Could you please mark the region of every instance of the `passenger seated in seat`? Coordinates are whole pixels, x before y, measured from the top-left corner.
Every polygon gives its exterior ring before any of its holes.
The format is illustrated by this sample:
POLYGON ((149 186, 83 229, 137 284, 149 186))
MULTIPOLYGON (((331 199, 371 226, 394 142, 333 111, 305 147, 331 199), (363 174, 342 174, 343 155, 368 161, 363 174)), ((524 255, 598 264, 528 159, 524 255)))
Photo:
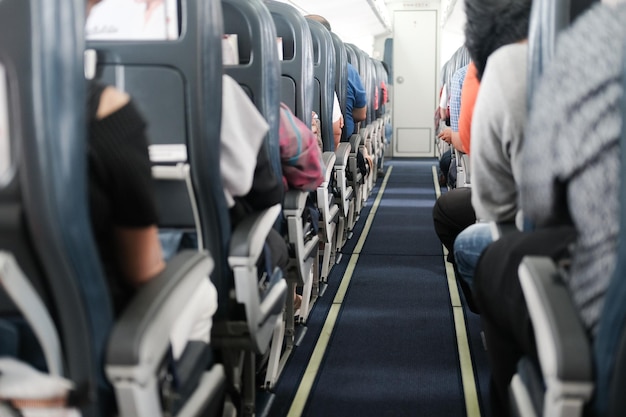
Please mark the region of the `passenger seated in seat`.
POLYGON ((467 71, 469 65, 465 65, 457 70, 452 77, 450 99, 450 127, 444 129, 438 134, 438 138, 451 145, 458 150, 464 153, 467 153, 460 141, 459 132, 459 119, 461 107, 461 93, 463 84, 467 71))
MULTIPOLYGON (((348 76, 346 100, 346 111, 344 115, 344 124, 345 135, 348 141, 350 136, 358 131, 356 123, 365 120, 367 116, 367 99, 365 89, 358 72, 354 66, 349 63, 347 64, 348 76)), ((361 160, 360 169, 363 176, 373 167, 373 159, 365 147, 363 153, 359 152, 356 157, 361 160), (367 166, 364 164, 367 160, 367 166)), ((331 24, 323 17, 319 15, 307 15, 306 18, 317 21, 326 27, 331 32, 331 24)))
MULTIPOLYGON (((450 108, 450 126, 440 131, 438 135, 439 139, 454 147, 449 152, 448 158, 450 161, 448 166, 448 170, 446 174, 445 181, 450 188, 456 188, 456 161, 453 161, 452 154, 453 150, 456 149, 463 153, 467 153, 460 141, 459 128, 459 118, 461 111, 461 93, 463 85, 469 65, 465 65, 457 70, 454 74, 451 81, 450 108)), ((441 160, 445 161, 446 157, 441 160)))
MULTIPOLYGON (((367 100, 365 91, 360 77, 356 69, 348 62, 348 77, 346 101, 346 111, 344 125, 348 139, 353 134, 358 132, 356 123, 366 120, 367 110, 367 100)), ((362 147, 362 151, 357 152, 357 162, 362 175, 364 176, 372 170, 373 166, 373 160, 366 147, 362 147), (367 167, 365 164, 367 161, 367 167)))
POLYGON ((535 337, 517 273, 520 260, 525 255, 534 254, 537 245, 550 245, 543 254, 558 260, 568 253, 566 242, 562 237, 563 225, 575 227, 569 234, 574 241, 570 267, 565 283, 577 308, 581 321, 592 339, 597 336, 599 319, 609 283, 615 269, 619 223, 620 161, 619 139, 623 122, 621 102, 624 96, 622 85, 624 54, 623 41, 626 37, 626 5, 622 4, 614 7, 598 4, 579 17, 558 38, 554 56, 544 71, 532 100, 521 164, 520 200, 523 213, 538 228, 532 232, 517 232, 495 242, 485 251, 476 269, 475 286, 477 300, 480 304, 492 374, 491 402, 493 415, 508 416, 509 410, 508 387, 517 363, 523 355, 537 360, 535 337), (559 100, 552 99, 559 94, 559 100))
MULTIPOLYGON (((475 159, 487 158, 492 170, 482 171, 494 181, 512 181, 511 155, 519 144, 525 116, 512 109, 520 108, 519 101, 525 99, 524 76, 513 77, 516 82, 511 85, 500 86, 501 80, 495 75, 487 78, 495 78, 484 98, 478 122, 475 118, 478 101, 482 87, 482 80, 489 57, 500 47, 525 39, 527 35, 531 1, 499 1, 465 0, 466 14, 472 18, 466 27, 466 45, 472 59, 463 85, 459 126, 459 136, 465 149, 470 149, 470 163, 475 166, 475 159), (486 141, 493 149, 490 155, 473 157, 474 141, 486 141), (496 106, 494 100, 499 100, 506 105, 496 106), (501 140, 501 146, 495 145, 501 140)), ((482 204, 479 208, 479 213, 475 213, 474 198, 475 190, 463 186, 449 192, 438 199, 433 210, 433 219, 438 236, 449 251, 448 260, 453 262, 457 278, 470 308, 474 313, 479 311, 473 299, 471 281, 473 267, 486 241, 490 243, 491 233, 486 224, 479 225, 473 234, 477 217, 488 220, 502 219, 498 204, 492 201, 488 211, 482 204), (467 227, 473 227, 466 235, 460 236, 467 227), (464 252, 456 255, 457 246, 464 252), (473 251, 473 247, 480 248, 473 251), (459 260, 462 264, 459 269, 459 260)), ((518 49, 504 57, 504 62, 513 57, 525 64, 524 53, 518 49)), ((515 201, 508 192, 499 202, 507 202, 507 215, 515 201)), ((484 183, 477 186, 481 197, 490 190, 484 183)), ((473 188, 481 179, 473 174, 473 188)), ((506 69, 511 72, 520 68, 506 69)), ((503 78, 510 74, 499 74, 503 78)), ((499 62, 498 68, 505 64, 499 62)))
MULTIPOLYGON (((267 149, 264 145, 264 138, 270 127, 245 92, 233 78, 225 75, 222 78, 222 111, 220 153, 220 168, 226 201, 229 207, 231 225, 233 229, 252 213, 261 211, 282 202, 284 191, 290 187, 312 191, 323 181, 321 165, 321 153, 316 143, 315 135, 282 104, 279 133, 280 135, 281 160, 283 168, 283 179, 277 178, 273 170, 267 149)), ((266 243, 271 266, 266 264, 266 257, 262 256, 257 265, 261 273, 278 267, 286 274, 289 261, 289 255, 286 240, 276 230, 271 229, 266 239, 266 243)), ((188 238, 183 240, 183 232, 169 231, 161 234, 161 240, 167 244, 167 253, 174 254, 182 247, 197 247, 194 233, 186 234, 188 238)), ((294 307, 298 308, 301 301, 297 296, 294 307)))
MULTIPOLYGON (((456 271, 453 246, 455 240, 459 233, 476 221, 476 217, 471 202, 471 187, 457 187, 442 195, 437 199, 433 208, 433 222, 435 230, 443 245, 448 250, 447 261, 452 263, 456 271)), ((472 121, 475 100, 479 87, 475 64, 470 62, 463 83, 461 93, 461 103, 459 117, 459 138, 463 141, 462 131, 466 133, 468 147, 470 136, 469 132, 472 121)))
POLYGON ((317 145, 317 138, 314 132, 310 129, 292 113, 287 105, 281 102, 280 117, 280 126, 279 130, 283 183, 285 190, 296 189, 307 191, 315 191, 320 184, 324 181, 321 149, 317 145))
MULTIPOLYGON (((340 143, 342 130, 344 126, 344 121, 343 117, 341 113, 341 109, 338 101, 336 93, 333 93, 334 98, 333 103, 333 107, 332 118, 334 149, 337 149, 338 144, 340 143)), ((311 129, 317 137, 318 144, 323 153, 323 142, 321 132, 321 121, 316 113, 312 111, 312 125, 311 129)))
MULTIPOLYGON (((92 225, 101 260, 107 277, 116 315, 120 314, 138 289, 162 271, 165 265, 158 236, 157 217, 145 131, 146 124, 128 95, 112 87, 108 87, 92 82, 89 86, 88 109, 88 137, 89 199, 92 225)), ((217 307, 217 292, 207 276, 179 318, 171 339, 174 356, 179 357, 188 339, 209 341, 212 317, 217 307)), ((87 13, 96 4, 101 0, 87 0, 87 13)))
POLYGON ((526 42, 531 5, 531 0, 516 1, 514 5, 500 5, 480 0, 466 0, 466 13, 473 20, 466 27, 466 44, 477 65, 485 69, 479 71, 481 86, 476 99, 471 130, 472 203, 479 223, 472 224, 458 235, 454 244, 454 255, 460 278, 471 287, 475 265, 483 250, 492 240, 489 221, 513 223, 518 212, 517 194, 520 156, 523 142, 527 102, 526 74, 528 49, 526 42), (495 43, 504 45, 492 52, 491 46, 495 43), (487 22, 499 22, 490 26, 487 22))
MULTIPOLYGON (((287 105, 281 102, 279 136, 284 190, 295 189, 312 192, 324 181, 322 155, 321 149, 317 144, 317 135, 292 113, 287 105)), ((319 215, 319 211, 315 204, 316 194, 311 194, 311 198, 308 204, 306 215, 310 215, 314 230, 317 230, 319 215)), ((302 296, 294 294, 294 310, 298 310, 302 302, 302 296)))

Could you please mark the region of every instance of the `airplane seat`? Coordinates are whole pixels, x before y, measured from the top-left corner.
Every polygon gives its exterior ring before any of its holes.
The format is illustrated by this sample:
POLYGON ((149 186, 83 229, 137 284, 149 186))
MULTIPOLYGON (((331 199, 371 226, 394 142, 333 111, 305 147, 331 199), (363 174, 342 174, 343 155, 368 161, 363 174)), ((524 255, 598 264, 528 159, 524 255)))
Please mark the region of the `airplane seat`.
POLYGON ((313 66, 313 43, 310 30, 305 18, 292 6, 287 4, 269 0, 264 2, 272 16, 278 37, 282 38, 283 56, 280 62, 281 74, 281 101, 288 105, 292 112, 310 128, 312 114, 314 81, 313 66))
MULTIPOLYGON (((520 281, 537 340, 539 364, 522 357, 509 388, 512 411, 520 417, 533 416, 613 416, 622 415, 626 405, 623 398, 624 382, 624 354, 626 350, 623 328, 626 315, 623 298, 626 288, 622 279, 625 255, 625 249, 623 235, 626 231, 625 227, 620 227, 617 265, 606 294, 605 305, 600 317, 598 334, 592 346, 589 336, 583 327, 569 291, 564 282, 564 273, 548 258, 526 256, 522 261, 519 268, 520 281)), ((582 0, 574 2, 558 1, 541 1, 533 3, 529 31, 529 44, 528 93, 530 97, 545 67, 552 58, 559 32, 596 1, 582 0)), ((625 225, 626 189, 620 188, 620 225, 625 225)), ((620 147, 626 146, 626 129, 622 128, 620 147)), ((626 169, 626 164, 622 155, 621 170, 626 169)), ((622 114, 626 116, 626 108, 622 99, 622 114)), ((626 86, 626 78, 621 82, 626 86)))
MULTIPOLYGON (((333 192, 336 201, 340 209, 340 216, 337 228, 338 228, 336 243, 337 250, 340 251, 347 238, 354 222, 353 218, 355 197, 354 196, 354 191, 347 181, 348 160, 351 149, 349 143, 347 143, 346 131, 343 127, 341 141, 335 151, 336 157, 332 182, 333 192)), ((336 67, 335 90, 340 104, 342 115, 345 115, 346 107, 347 83, 347 67, 348 59, 345 45, 337 34, 330 32, 334 46, 336 62, 336 67)))
POLYGON ((470 164, 469 159, 469 155, 458 150, 459 149, 453 149, 456 156, 456 160, 457 176, 456 187, 471 187, 470 164))
POLYGON ((221 101, 214 98, 221 96, 222 65, 219 53, 222 34, 221 6, 219 2, 182 2, 183 16, 198 16, 197 21, 191 18, 177 42, 158 41, 142 42, 92 42, 99 53, 99 72, 104 79, 111 78, 117 83, 124 82, 127 90, 137 101, 153 129, 149 133, 153 141, 151 156, 154 162, 153 173, 158 179, 158 194, 166 197, 159 199, 159 213, 165 225, 172 227, 195 228, 198 232, 198 249, 208 249, 215 262, 215 271, 210 275, 219 291, 219 308, 214 318, 212 347, 219 350, 232 384, 254 386, 254 379, 241 374, 237 364, 243 355, 247 361, 257 353, 265 352, 281 317, 287 286, 281 278, 272 276, 267 289, 259 291, 257 274, 251 267, 261 255, 266 236, 276 219, 280 209, 273 207, 244 221, 231 234, 229 216, 220 180, 219 161, 221 101), (212 53, 203 54, 199 66, 196 52, 199 48, 212 53), (190 203, 196 203, 191 211, 182 196, 186 192, 190 203), (181 188, 175 199, 171 197, 174 186, 181 188), (184 210, 184 217, 169 216, 174 208, 180 215, 184 210), (189 92, 201 92, 201 99, 189 96, 189 92), (120 75, 120 65, 125 70, 120 75))
MULTIPOLYGON (((339 215, 339 207, 334 201, 332 193, 329 189, 332 183, 333 169, 336 159, 334 151, 334 134, 332 125, 335 88, 335 53, 331 34, 321 23, 307 19, 313 42, 314 72, 314 91, 313 110, 317 112, 321 120, 322 138, 325 151, 323 155, 325 171, 324 181, 317 189, 316 194, 318 207, 320 211, 320 232, 323 248, 321 255, 320 281, 325 282, 336 258, 336 234, 339 215)), ((313 294, 314 297, 324 292, 317 288, 318 294, 313 294)))
MULTIPOLYGON (((279 140, 279 133, 281 85, 281 67, 277 45, 277 33, 273 18, 268 7, 263 1, 233 0, 222 0, 224 13, 225 33, 237 34, 240 47, 240 54, 244 54, 239 65, 226 65, 224 70, 242 85, 249 95, 259 111, 266 119, 271 126, 265 141, 272 160, 278 162, 272 165, 276 174, 282 177, 279 140)), ((265 364, 264 387, 270 389, 275 385, 295 345, 294 292, 299 277, 295 265, 290 265, 288 273, 288 289, 286 293, 286 301, 283 300, 284 318, 277 323, 271 338, 269 355, 265 364)), ((301 219, 305 213, 307 192, 290 191, 285 194, 281 221, 275 226, 283 233, 284 222, 289 223, 289 218, 293 216, 287 210, 290 195, 304 196, 302 200, 294 202, 301 219)), ((294 58, 294 40, 284 37, 281 41, 288 51, 285 56, 294 58)), ((305 244, 303 230, 300 241, 296 238, 296 248, 302 250, 305 244)), ((292 83, 295 92, 296 85, 292 83)), ((309 107, 309 121, 311 111, 309 107)))
POLYGON ((345 114, 345 108, 347 84, 347 64, 348 60, 345 46, 339 36, 332 32, 330 33, 332 40, 335 53, 335 89, 341 109, 342 114, 345 114))
POLYGON ((106 282, 99 264, 97 251, 91 236, 87 205, 86 188, 86 159, 84 107, 86 102, 85 85, 79 82, 83 72, 81 64, 82 32, 73 25, 63 25, 60 15, 76 23, 83 18, 84 2, 38 1, 0 2, 0 156, 0 312, 3 331, 1 335, 4 354, 33 353, 15 359, 31 363, 47 374, 65 378, 85 394, 85 404, 78 410, 84 415, 97 416, 99 404, 110 391, 99 363, 113 318, 106 282))
POLYGON ((377 174, 383 172, 385 150, 385 146, 387 142, 386 137, 386 131, 390 122, 388 115, 391 105, 388 106, 385 97, 388 93, 388 81, 386 72, 383 66, 382 61, 378 60, 374 60, 377 82, 380 87, 379 104, 379 108, 377 114, 377 120, 379 120, 379 128, 378 135, 375 141, 376 145, 376 155, 378 170, 377 174), (386 93, 383 89, 383 83, 385 87, 386 93))
POLYGON ((361 73, 360 64, 354 45, 349 43, 344 43, 346 49, 348 62, 349 63, 355 67, 359 73, 360 74, 361 73))
POLYGON ((335 60, 335 53, 334 46, 330 32, 322 25, 318 22, 308 19, 306 21, 309 27, 311 34, 313 49, 313 110, 320 116, 322 131, 322 138, 324 147, 323 151, 334 151, 334 136, 332 126, 332 120, 334 100, 335 74, 336 69, 335 60))
MULTIPOLYGON (((367 116, 365 120, 355 124, 355 129, 357 129, 349 140, 351 144, 351 152, 349 160, 349 170, 347 176, 355 193, 354 216, 354 222, 357 221, 362 209, 367 191, 366 183, 367 181, 367 173, 359 170, 357 153, 363 154, 363 149, 365 146, 365 138, 370 132, 365 130, 368 125, 367 116)), ((371 110, 370 96, 371 97, 370 85, 367 81, 367 71, 364 54, 359 48, 352 44, 346 42, 345 46, 348 53, 348 60, 357 70, 366 93, 367 115, 369 115, 371 110)), ((355 225, 351 224, 349 230, 355 225)))
MULTIPOLYGON (((310 29, 305 18, 293 6, 276 1, 266 0, 264 2, 272 17, 277 34, 282 40, 283 58, 280 62, 281 74, 281 101, 288 105, 293 113, 298 118, 310 129, 312 117, 314 85, 313 43, 310 29), (295 107, 289 106, 290 102, 295 103, 295 107)), ((289 277, 291 287, 302 287, 302 303, 300 308, 299 321, 303 323, 307 320, 312 304, 315 300, 311 298, 314 285, 318 285, 319 279, 318 249, 319 241, 317 220, 307 216, 307 203, 309 199, 309 192, 292 189, 286 193, 284 201, 284 214, 286 219, 288 240, 294 252, 291 262, 295 268, 295 274, 289 277)), ((290 320, 292 304, 288 301, 287 310, 288 320, 290 320)), ((320 212, 316 205, 314 209, 320 212)))
MULTIPOLYGON (((110 415, 113 411, 112 390, 104 375, 104 369, 116 392, 119 415, 154 415, 162 410, 162 402, 172 405, 171 411, 182 406, 191 416, 222 404, 211 402, 207 391, 220 384, 219 367, 201 376, 201 381, 181 380, 189 390, 163 389, 164 375, 169 375, 168 367, 180 367, 169 357, 170 347, 169 335, 177 316, 170 313, 180 310, 212 267, 210 258, 202 254, 183 254, 139 291, 119 318, 114 319, 109 291, 100 263, 89 220, 87 189, 87 152, 85 68, 83 64, 84 38, 81 22, 84 18, 84 1, 38 1, 4 2, 0 5, 1 30, 9 30, 0 43, 2 59, 2 108, 12 109, 1 130, 7 158, 2 188, 1 271, 0 277, 4 291, 20 311, 42 348, 47 375, 65 377, 74 385, 67 402, 85 416, 110 415), (115 376, 124 373, 124 386, 136 388, 130 395, 122 395, 115 376), (20 233, 23 239, 6 241, 20 233)), ((28 379, 40 377, 29 373, 28 379)))
POLYGON ((376 76, 375 67, 372 59, 364 52, 360 50, 360 55, 364 61, 366 72, 366 79, 365 83, 368 94, 368 107, 367 124, 366 129, 370 130, 364 135, 364 144, 368 153, 372 158, 372 166, 370 171, 367 175, 365 186, 365 191, 363 194, 364 204, 370 194, 375 182, 375 178, 378 170, 376 152, 376 139, 379 129, 379 124, 376 115, 378 104, 378 98, 380 95, 379 86, 376 81, 376 76))

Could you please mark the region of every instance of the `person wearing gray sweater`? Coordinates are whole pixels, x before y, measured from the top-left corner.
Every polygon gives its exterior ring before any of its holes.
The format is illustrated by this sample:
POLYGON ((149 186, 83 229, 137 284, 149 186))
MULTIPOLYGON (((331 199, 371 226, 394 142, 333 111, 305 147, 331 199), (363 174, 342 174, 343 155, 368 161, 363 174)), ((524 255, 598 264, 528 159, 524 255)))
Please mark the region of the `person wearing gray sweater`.
MULTIPOLYGON (((465 7, 468 23, 465 28, 466 42, 481 81, 471 125, 471 142, 469 147, 470 171, 472 179, 471 204, 476 216, 475 220, 506 222, 513 221, 517 212, 517 188, 515 177, 518 172, 519 152, 523 138, 526 114, 526 71, 527 49, 526 42, 532 1, 465 0, 465 7)), ((483 251, 492 241, 489 225, 483 222, 469 225, 455 237, 453 252, 459 280, 469 305, 473 305, 472 287, 475 267, 483 251)), ((472 308, 475 313, 479 308, 472 308)))
POLYGON ((566 283, 583 324, 592 338, 597 335, 599 319, 616 260, 619 204, 620 163, 619 140, 622 123, 621 118, 623 41, 626 37, 626 5, 612 7, 597 5, 576 20, 558 39, 555 54, 545 70, 533 95, 520 161, 518 182, 520 206, 525 216, 537 228, 533 231, 513 233, 493 243, 484 252, 475 272, 475 295, 481 310, 481 320, 485 333, 492 372, 491 406, 493 415, 508 415, 508 386, 520 357, 527 356, 537 360, 535 337, 516 271, 523 256, 539 254, 549 256, 556 261, 571 256, 571 266, 566 278, 566 283))
POLYGON ((472 120, 471 165, 472 185, 471 202, 479 222, 468 227, 459 234, 454 243, 454 254, 458 272, 461 278, 471 287, 473 283, 474 270, 483 251, 492 241, 490 226, 486 221, 512 222, 518 210, 517 191, 518 187, 516 181, 519 176, 519 157, 524 134, 526 115, 526 93, 527 43, 521 42, 503 46, 490 55, 481 82, 472 120))
POLYGON ((619 226, 618 215, 618 190, 620 178, 619 149, 619 137, 621 132, 622 62, 622 41, 626 35, 626 6, 622 5, 614 9, 608 6, 599 6, 575 24, 574 29, 560 39, 554 62, 563 61, 550 67, 541 80, 540 87, 533 101, 533 110, 529 124, 529 136, 534 139, 526 144, 522 160, 521 202, 524 213, 539 228, 572 221, 578 233, 573 253, 568 285, 584 324, 591 333, 595 335, 597 322, 603 302, 603 296, 614 269, 619 226))

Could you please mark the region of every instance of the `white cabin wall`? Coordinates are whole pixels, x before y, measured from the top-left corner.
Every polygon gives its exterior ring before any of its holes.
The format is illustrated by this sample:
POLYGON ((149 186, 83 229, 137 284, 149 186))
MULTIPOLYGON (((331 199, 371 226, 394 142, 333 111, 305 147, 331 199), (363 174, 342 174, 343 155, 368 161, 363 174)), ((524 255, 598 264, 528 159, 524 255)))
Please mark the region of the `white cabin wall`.
POLYGON ((463 45, 465 40, 464 33, 465 18, 464 5, 464 0, 443 0, 442 5, 443 14, 442 19, 440 54, 440 63, 442 67, 445 64, 459 47, 463 45))
POLYGON ((437 0, 392 0, 387 3, 394 22, 393 94, 392 100, 393 137, 390 151, 393 157, 434 157, 433 113, 436 106, 438 81, 440 69, 441 35, 441 3, 437 0))

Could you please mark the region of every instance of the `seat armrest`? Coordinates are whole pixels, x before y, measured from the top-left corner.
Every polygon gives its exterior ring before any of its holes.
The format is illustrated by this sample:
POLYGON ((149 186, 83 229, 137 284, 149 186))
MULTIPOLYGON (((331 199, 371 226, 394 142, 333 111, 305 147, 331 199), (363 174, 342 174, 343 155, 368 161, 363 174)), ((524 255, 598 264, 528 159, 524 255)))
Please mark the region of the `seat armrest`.
POLYGON ((11 252, 0 251, 0 289, 3 289, 20 311, 29 324, 39 343, 43 352, 48 370, 51 375, 59 376, 63 375, 63 361, 60 338, 53 321, 45 304, 34 287, 24 273, 11 252))
POLYGON ((360 134, 354 134, 350 137, 349 142, 351 146, 351 152, 353 153, 357 152, 360 146, 361 146, 362 138, 360 134))
POLYGON ((336 157, 335 153, 333 152, 327 151, 329 152, 324 152, 322 155, 323 160, 325 169, 324 174, 325 182, 327 183, 330 181, 334 166, 335 165, 336 157))
POLYGON ((121 377, 126 371, 139 381, 148 379, 154 375, 170 344, 169 335, 180 313, 203 279, 208 279, 214 265, 211 257, 205 252, 187 250, 179 253, 168 262, 164 271, 142 287, 118 320, 115 325, 110 336, 107 351, 107 372, 110 377, 121 377))
POLYGON ((534 257, 526 256, 522 261, 519 268, 519 276, 521 285, 533 325, 541 368, 548 391, 552 384, 574 383, 569 387, 577 394, 590 397, 593 385, 592 356, 589 340, 581 322, 568 290, 563 281, 560 273, 551 259, 547 257, 534 257))
POLYGON ((335 151, 336 158, 335 165, 338 166, 346 166, 348 162, 349 155, 351 151, 351 144, 344 142, 340 143, 335 151))
POLYGON ((229 263, 232 267, 242 264, 254 265, 261 254, 267 236, 270 230, 273 226, 281 211, 281 206, 277 204, 265 210, 251 214, 241 222, 237 226, 233 232, 231 239, 229 251, 229 263))
POLYGON ((301 215, 304 210, 306 206, 306 202, 309 192, 298 190, 290 190, 285 193, 284 202, 284 212, 285 216, 290 216, 294 215, 296 216, 301 215))

